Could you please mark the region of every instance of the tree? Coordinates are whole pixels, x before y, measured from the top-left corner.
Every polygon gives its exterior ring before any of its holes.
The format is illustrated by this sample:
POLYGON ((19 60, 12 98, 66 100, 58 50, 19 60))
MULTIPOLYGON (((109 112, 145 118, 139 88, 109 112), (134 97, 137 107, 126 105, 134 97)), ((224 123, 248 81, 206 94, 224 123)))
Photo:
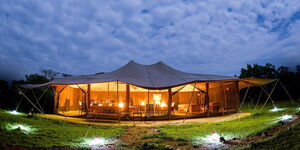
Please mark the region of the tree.
POLYGON ((40 71, 42 76, 43 76, 49 79, 49 80, 53 80, 59 73, 54 71, 50 69, 41 69, 40 71))
POLYGON ((276 72, 275 66, 269 63, 268 63, 264 66, 256 64, 253 65, 253 66, 249 64, 247 64, 247 68, 242 68, 241 71, 240 78, 252 77, 263 78, 275 78, 276 72))
POLYGON ((34 74, 25 75, 26 79, 26 83, 31 84, 40 84, 45 83, 50 81, 48 78, 42 75, 40 75, 36 73, 34 74))

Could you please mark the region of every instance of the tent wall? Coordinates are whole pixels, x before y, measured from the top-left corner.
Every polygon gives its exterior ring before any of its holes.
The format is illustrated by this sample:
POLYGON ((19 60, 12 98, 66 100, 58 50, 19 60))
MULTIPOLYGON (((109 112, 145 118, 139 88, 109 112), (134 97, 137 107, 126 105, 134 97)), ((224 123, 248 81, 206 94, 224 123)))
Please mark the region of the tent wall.
MULTIPOLYGON (((110 107, 114 109, 114 111, 108 111, 111 113, 118 113, 118 111, 125 111, 126 103, 126 83, 118 82, 107 82, 105 83, 101 83, 91 84, 89 93, 89 97, 87 97, 88 93, 88 84, 72 85, 66 85, 68 86, 61 85, 56 87, 56 98, 57 112, 66 115, 66 112, 78 112, 84 111, 82 106, 88 104, 88 98, 90 101, 90 106, 87 106, 87 110, 93 106, 98 107, 110 107)), ((183 114, 189 109, 189 114, 200 113, 204 113, 207 109, 207 98, 205 92, 205 83, 199 83, 195 84, 193 83, 171 88, 172 93, 173 92, 171 105, 176 112, 183 114), (190 101, 192 105, 189 105, 190 101)), ((150 90, 132 85, 130 85, 129 102, 129 108, 132 109, 137 108, 141 109, 147 104, 155 104, 156 106, 168 108, 169 102, 169 94, 167 89, 163 90, 150 90), (158 105, 155 100, 158 95, 159 99, 158 105)), ((217 103, 220 107, 237 109, 239 102, 238 88, 235 82, 224 83, 220 82, 210 82, 208 95, 210 104, 217 103)))

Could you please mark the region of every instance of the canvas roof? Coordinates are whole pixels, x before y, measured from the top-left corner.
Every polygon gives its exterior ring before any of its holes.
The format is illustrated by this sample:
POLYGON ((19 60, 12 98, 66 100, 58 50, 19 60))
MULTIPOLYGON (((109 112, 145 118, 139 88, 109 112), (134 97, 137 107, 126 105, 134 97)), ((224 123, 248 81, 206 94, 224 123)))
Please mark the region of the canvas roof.
POLYGON ((154 64, 149 65, 145 65, 139 64, 133 61, 131 61, 125 65, 114 71, 102 74, 94 74, 90 75, 74 76, 62 78, 55 79, 47 83, 43 84, 38 84, 34 85, 30 84, 23 85, 20 87, 29 88, 33 88, 45 86, 58 85, 86 84, 89 83, 99 83, 108 82, 119 81, 130 84, 145 88, 152 89, 163 89, 194 82, 203 82, 231 80, 238 80, 237 78, 229 76, 212 75, 208 74, 202 74, 188 73, 177 70, 167 65, 162 62, 158 62, 154 64))

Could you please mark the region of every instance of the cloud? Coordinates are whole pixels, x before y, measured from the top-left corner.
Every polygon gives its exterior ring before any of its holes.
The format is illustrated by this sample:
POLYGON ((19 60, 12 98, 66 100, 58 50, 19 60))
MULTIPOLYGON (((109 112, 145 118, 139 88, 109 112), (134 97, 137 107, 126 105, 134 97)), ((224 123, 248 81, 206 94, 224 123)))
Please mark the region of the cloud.
POLYGON ((299 64, 300 30, 300 4, 296 1, 267 1, 263 0, 251 1, 244 0, 220 1, 209 0, 205 1, 195 1, 191 0, 181 1, 166 0, 162 1, 91 1, 85 2, 79 1, 61 1, 57 0, 51 1, 14 1, 4 0, 0 6, 0 66, 1 78, 17 79, 21 78, 26 74, 37 72, 41 68, 49 68, 61 72, 77 75, 111 71, 125 64, 131 59, 143 64, 149 64, 161 61, 183 71, 198 73, 207 73, 231 75, 238 74, 241 67, 245 67, 246 63, 263 63, 270 62, 276 65, 286 65, 291 66, 299 64))

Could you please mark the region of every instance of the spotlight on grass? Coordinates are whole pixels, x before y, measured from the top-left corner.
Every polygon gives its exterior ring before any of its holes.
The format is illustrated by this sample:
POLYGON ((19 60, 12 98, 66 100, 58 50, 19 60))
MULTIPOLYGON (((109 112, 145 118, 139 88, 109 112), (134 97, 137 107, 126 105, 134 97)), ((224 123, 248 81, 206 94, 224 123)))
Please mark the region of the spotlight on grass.
POLYGON ((8 113, 14 115, 18 115, 22 113, 20 113, 15 110, 12 111, 8 111, 8 113))
POLYGON ((276 112, 284 110, 284 108, 280 108, 274 107, 274 108, 269 111, 272 112, 276 112))
POLYGON ((213 131, 211 135, 206 136, 203 140, 207 143, 213 143, 217 144, 221 143, 220 140, 221 135, 220 137, 219 133, 218 135, 216 131, 213 131))
POLYGON ((108 142, 105 138, 98 137, 98 136, 94 138, 86 139, 84 141, 84 145, 91 146, 103 146, 109 143, 108 142))
POLYGON ((35 129, 30 127, 31 126, 29 126, 25 124, 13 124, 9 123, 7 124, 6 125, 6 129, 9 130, 19 130, 24 133, 27 134, 32 132, 36 130, 35 129))
POLYGON ((280 118, 280 120, 284 122, 288 122, 288 121, 292 120, 293 116, 292 115, 284 114, 286 115, 282 115, 280 118))

